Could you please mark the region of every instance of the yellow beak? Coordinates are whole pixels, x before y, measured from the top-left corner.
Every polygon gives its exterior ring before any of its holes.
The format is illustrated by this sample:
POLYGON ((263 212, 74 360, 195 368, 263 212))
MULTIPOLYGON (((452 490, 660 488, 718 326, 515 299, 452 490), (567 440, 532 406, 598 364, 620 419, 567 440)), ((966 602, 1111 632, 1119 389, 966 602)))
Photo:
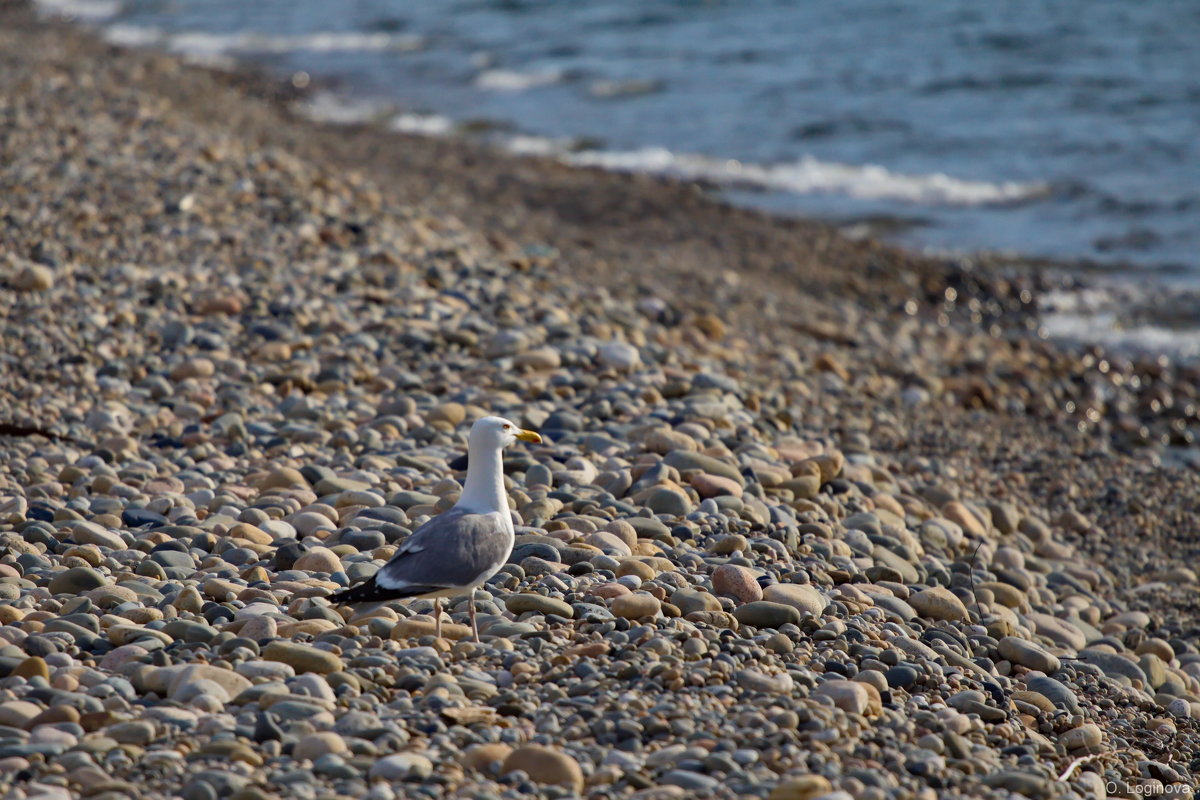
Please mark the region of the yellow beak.
POLYGON ((542 437, 537 432, 529 430, 520 430, 516 435, 516 439, 523 441, 535 443, 542 443, 542 437))

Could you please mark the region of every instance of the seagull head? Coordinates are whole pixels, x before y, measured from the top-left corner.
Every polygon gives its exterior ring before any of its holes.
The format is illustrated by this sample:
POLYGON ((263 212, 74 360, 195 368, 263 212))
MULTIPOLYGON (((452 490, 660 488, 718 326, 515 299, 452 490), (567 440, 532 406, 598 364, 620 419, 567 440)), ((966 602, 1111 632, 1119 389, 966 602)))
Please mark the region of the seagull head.
POLYGON ((469 435, 469 449, 474 450, 478 447, 499 450, 518 440, 536 443, 542 442, 540 435, 530 430, 524 430, 514 423, 504 418, 496 416, 489 416, 478 419, 473 425, 469 435))

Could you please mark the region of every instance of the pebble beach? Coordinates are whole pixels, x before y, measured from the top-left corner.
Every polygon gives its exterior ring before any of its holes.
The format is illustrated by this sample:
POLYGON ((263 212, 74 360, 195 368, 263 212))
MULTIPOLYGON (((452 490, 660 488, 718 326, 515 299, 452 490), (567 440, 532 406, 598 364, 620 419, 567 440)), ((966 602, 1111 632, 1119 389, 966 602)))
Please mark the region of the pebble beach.
POLYGON ((474 143, 312 123, 297 111, 303 95, 252 72, 206 71, 160 53, 117 49, 85 31, 0 1, 0 798, 291 798, 722 798, 898 800, 1191 796, 1200 762, 1199 475, 1172 454, 1193 444, 1200 367, 1040 338, 1038 295, 1080 280, 969 260, 933 260, 807 222, 725 207, 695 186, 499 154, 474 143), (544 443, 510 447, 503 463, 518 535, 509 563, 476 594, 482 642, 469 641, 467 598, 445 601, 443 638, 435 638, 431 599, 337 608, 324 598, 374 574, 414 529, 459 498, 470 423, 494 413, 540 433, 544 443))

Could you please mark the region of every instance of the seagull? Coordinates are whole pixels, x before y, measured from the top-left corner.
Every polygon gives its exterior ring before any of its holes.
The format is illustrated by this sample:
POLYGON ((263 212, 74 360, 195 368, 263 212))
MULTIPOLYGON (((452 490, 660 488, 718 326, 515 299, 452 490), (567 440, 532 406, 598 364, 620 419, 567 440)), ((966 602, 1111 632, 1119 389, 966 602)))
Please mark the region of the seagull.
POLYGON ((441 598, 471 594, 470 621, 474 640, 479 641, 474 595, 476 589, 494 575, 507 560, 514 545, 515 533, 503 479, 501 451, 516 440, 539 443, 543 440, 536 432, 522 429, 511 421, 497 416, 489 416, 476 420, 471 429, 468 442, 468 469, 463 492, 453 507, 417 528, 402 544, 391 560, 368 580, 328 597, 333 604, 373 602, 405 598, 433 598, 435 602, 435 634, 441 639, 441 598))

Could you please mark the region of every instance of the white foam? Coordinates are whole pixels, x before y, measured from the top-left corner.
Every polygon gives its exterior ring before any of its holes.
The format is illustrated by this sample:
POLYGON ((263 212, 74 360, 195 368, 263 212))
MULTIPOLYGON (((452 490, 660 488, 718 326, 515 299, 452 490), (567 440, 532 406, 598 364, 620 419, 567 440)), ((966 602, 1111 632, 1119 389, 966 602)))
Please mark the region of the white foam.
MULTIPOLYGON (((241 32, 225 34, 200 31, 169 32, 152 27, 117 24, 109 27, 105 33, 107 40, 117 45, 161 47, 177 54, 204 61, 239 54, 282 54, 301 51, 312 52, 362 52, 383 51, 406 52, 416 50, 423 46, 425 40, 415 35, 400 35, 378 32, 373 33, 353 32, 323 32, 295 35, 275 35, 252 32, 241 32)), ((73 2, 76 0, 54 0, 54 2, 73 2)))
POLYGON ((1200 331, 1169 328, 1153 325, 1144 325, 1127 328, 1116 327, 1114 317, 1110 315, 1064 314, 1051 314, 1043 317, 1043 327, 1048 337, 1052 339, 1080 342, 1094 342, 1114 351, 1162 354, 1169 354, 1182 360, 1190 360, 1200 357, 1200 331))
POLYGON ((559 140, 538 136, 520 134, 507 137, 503 142, 505 149, 512 153, 520 155, 543 156, 559 156, 564 158, 570 143, 568 140, 559 140))
POLYGON ((1085 289, 1048 292, 1038 300, 1042 308, 1040 322, 1043 333, 1050 339, 1101 344, 1112 351, 1165 354, 1186 360, 1200 358, 1200 327, 1169 327, 1152 323, 1132 324, 1126 319, 1125 310, 1154 301, 1152 296, 1139 285, 1096 285, 1085 289))
POLYGON ((165 35, 161 30, 151 27, 122 24, 116 24, 105 27, 102 33, 105 40, 111 44, 123 47, 145 47, 160 46, 164 43, 165 35))
POLYGON ((299 51, 322 52, 409 51, 422 47, 423 39, 412 35, 399 36, 387 33, 329 32, 295 35, 273 35, 250 32, 219 34, 199 32, 186 32, 170 35, 167 46, 178 52, 197 53, 257 53, 280 54, 299 51))
POLYGON ((87 22, 99 22, 116 16, 122 10, 123 4, 120 0, 36 0, 36 6, 44 13, 66 17, 87 22))
POLYGON ((394 117, 390 123, 393 130, 404 133, 427 136, 444 136, 453 132, 455 126, 453 120, 440 115, 402 113, 394 117))
POLYGON ((438 115, 410 113, 395 113, 394 108, 387 102, 366 98, 356 98, 329 91, 317 91, 302 103, 296 105, 297 110, 310 119, 335 124, 355 124, 388 119, 389 128, 398 132, 426 136, 443 136, 452 133, 456 127, 452 119, 438 115))
POLYGON ((590 95, 599 99, 605 99, 648 94, 661 90, 662 82, 648 79, 632 79, 623 81, 613 80, 597 80, 590 85, 588 90, 590 95))
POLYGON ((489 69, 480 73, 475 80, 475 87, 488 91, 511 92, 518 92, 530 89, 554 84, 560 82, 564 76, 563 72, 559 70, 549 70, 526 72, 502 69, 489 69))
POLYGON ((690 180, 705 180, 724 185, 751 187, 804 194, 823 193, 842 194, 863 199, 894 200, 924 204, 966 206, 1016 203, 1042 196, 1049 190, 1046 184, 1035 182, 990 182, 965 180, 942 174, 909 174, 893 172, 879 165, 856 165, 823 161, 807 156, 796 162, 764 165, 685 154, 677 154, 667 149, 654 147, 628 151, 588 151, 564 154, 563 158, 570 163, 619 171, 652 173, 690 180))
POLYGON ((296 105, 297 110, 310 119, 337 124, 352 124, 365 122, 380 118, 388 112, 388 107, 381 102, 365 98, 356 98, 329 91, 316 91, 303 102, 296 105))

